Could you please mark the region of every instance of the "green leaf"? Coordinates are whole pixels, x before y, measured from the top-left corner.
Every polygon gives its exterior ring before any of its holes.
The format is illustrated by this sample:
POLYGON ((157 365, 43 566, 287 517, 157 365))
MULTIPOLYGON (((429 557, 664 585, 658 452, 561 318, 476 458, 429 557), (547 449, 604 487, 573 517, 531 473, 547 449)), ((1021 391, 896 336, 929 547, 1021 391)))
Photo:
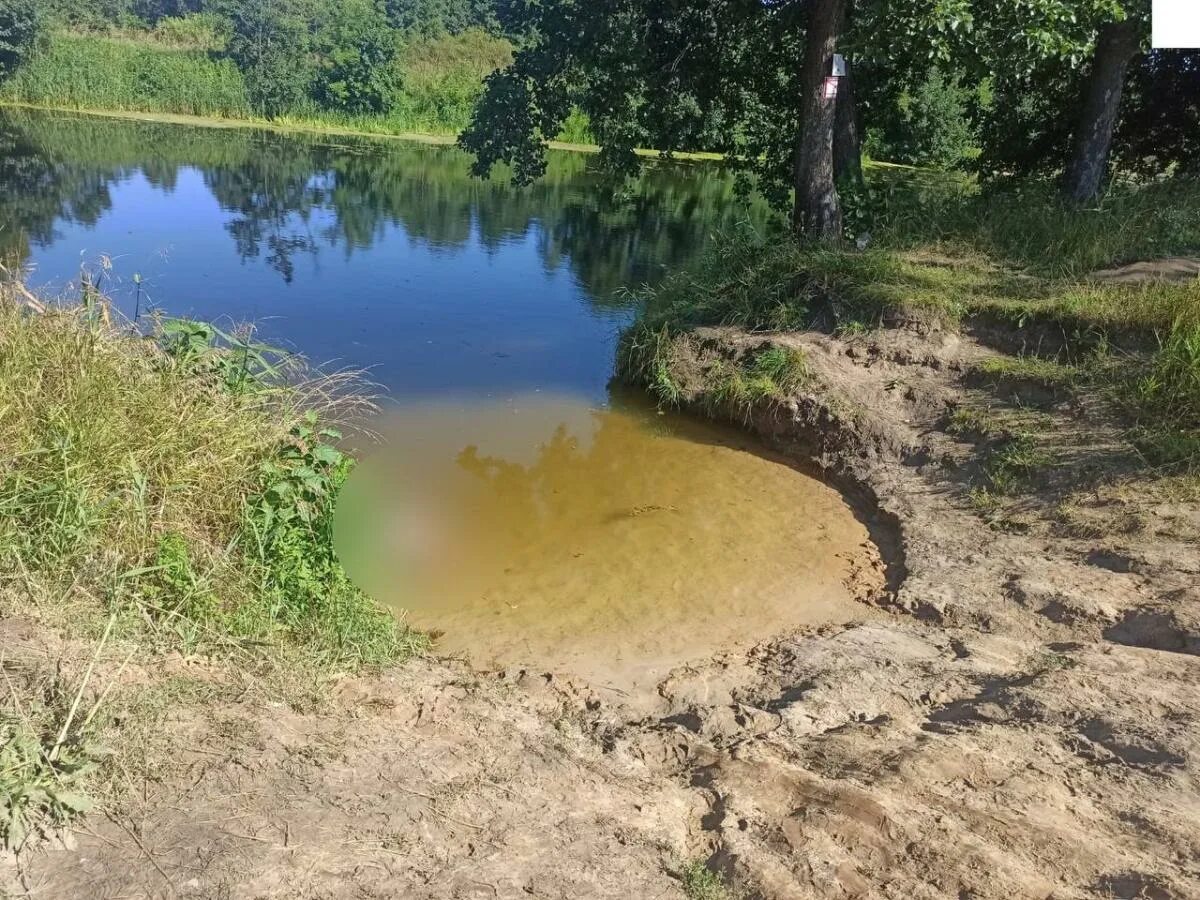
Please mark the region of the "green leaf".
POLYGON ((75 813, 85 813, 91 810, 94 806, 94 801, 82 793, 70 791, 65 791, 55 794, 54 798, 57 803, 75 813))
POLYGON ((313 450, 311 456, 316 461, 328 465, 334 465, 342 460, 343 454, 334 447, 327 445, 320 445, 313 450))

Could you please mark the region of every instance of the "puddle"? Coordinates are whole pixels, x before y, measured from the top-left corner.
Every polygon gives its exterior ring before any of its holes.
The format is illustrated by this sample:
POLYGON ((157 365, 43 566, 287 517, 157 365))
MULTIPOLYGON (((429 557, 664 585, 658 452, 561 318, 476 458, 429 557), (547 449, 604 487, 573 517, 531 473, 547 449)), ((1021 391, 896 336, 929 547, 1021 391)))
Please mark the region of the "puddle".
POLYGON ((412 406, 393 413, 379 428, 385 441, 354 472, 343 493, 336 522, 337 545, 346 568, 362 587, 385 604, 406 611, 413 625, 439 632, 439 651, 464 654, 484 668, 527 665, 539 671, 567 671, 622 690, 651 683, 682 662, 704 659, 725 648, 752 643, 792 627, 862 619, 870 614, 845 585, 869 535, 839 492, 759 450, 741 433, 632 404, 598 409, 579 402, 531 396, 492 405, 412 406))

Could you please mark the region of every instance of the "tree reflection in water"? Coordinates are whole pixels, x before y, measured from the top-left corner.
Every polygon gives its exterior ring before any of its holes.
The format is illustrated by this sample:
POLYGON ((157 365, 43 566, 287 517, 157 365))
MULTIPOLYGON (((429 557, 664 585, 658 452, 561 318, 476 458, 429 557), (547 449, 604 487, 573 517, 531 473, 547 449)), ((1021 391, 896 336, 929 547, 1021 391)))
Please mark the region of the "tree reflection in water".
POLYGON ((140 173, 154 187, 171 192, 183 167, 199 170, 211 195, 232 216, 225 226, 242 260, 262 258, 288 282, 294 277, 297 257, 336 249, 348 255, 371 249, 389 227, 401 226, 409 240, 449 252, 474 240, 492 252, 534 232, 543 266, 549 271, 568 266, 592 303, 602 306, 623 303, 616 293, 620 287, 653 280, 661 271, 685 264, 710 233, 734 228, 742 220, 763 227, 770 216, 764 205, 736 197, 732 178, 715 163, 648 164, 642 176, 630 183, 615 183, 597 169, 594 158, 580 153, 553 153, 547 177, 530 188, 514 188, 502 177, 482 182, 467 175, 467 157, 455 149, 385 140, 239 129, 212 129, 12 110, 0 110, 0 255, 9 260, 23 261, 32 245, 51 243, 56 223, 94 224, 113 204, 109 188, 140 173))

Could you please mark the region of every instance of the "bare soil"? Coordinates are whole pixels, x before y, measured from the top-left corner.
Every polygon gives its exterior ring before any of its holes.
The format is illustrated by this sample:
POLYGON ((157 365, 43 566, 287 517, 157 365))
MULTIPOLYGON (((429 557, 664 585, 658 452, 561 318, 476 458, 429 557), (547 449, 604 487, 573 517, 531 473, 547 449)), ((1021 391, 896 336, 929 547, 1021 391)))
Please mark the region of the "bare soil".
MULTIPOLYGON (((798 630, 676 670, 636 698, 535 666, 481 673, 460 662, 429 658, 377 676, 341 679, 331 701, 310 712, 273 704, 254 693, 175 705, 161 728, 168 759, 104 814, 94 814, 63 842, 43 845, 0 868, 14 897, 161 897, 668 898, 685 896, 680 867, 698 858, 723 875, 731 896, 766 898, 1186 898, 1200 896, 1200 507, 1188 487, 1136 475, 1135 455, 1100 403, 1043 385, 978 376, 992 349, 964 335, 896 330, 845 340, 812 333, 767 338, 714 329, 693 337, 679 363, 699 401, 710 364, 775 340, 804 349, 814 375, 806 391, 782 404, 728 411, 794 459, 814 462, 869 510, 892 590, 875 594, 882 615, 862 623, 798 630), (987 423, 1035 430, 1046 457, 1017 492, 980 503, 978 494, 996 438, 987 423), (973 409, 981 431, 947 430, 952 412, 973 409)), ((57 652, 36 628, 8 622, 9 650, 34 665, 57 652)))

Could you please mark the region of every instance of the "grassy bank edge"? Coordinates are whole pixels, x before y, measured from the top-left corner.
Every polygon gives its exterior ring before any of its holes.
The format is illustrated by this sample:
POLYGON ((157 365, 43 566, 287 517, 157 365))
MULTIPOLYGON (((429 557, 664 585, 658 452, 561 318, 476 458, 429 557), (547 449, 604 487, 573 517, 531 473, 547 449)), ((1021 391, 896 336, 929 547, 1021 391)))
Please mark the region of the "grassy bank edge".
MULTIPOLYGON (((8 107, 56 113, 220 129, 227 128, 267 130, 279 133, 299 133, 336 136, 378 138, 440 146, 454 146, 457 141, 457 133, 394 132, 381 129, 348 128, 317 119, 243 117, 235 118, 196 116, 187 114, 126 110, 80 108, 64 105, 47 105, 4 100, 0 102, 0 108, 8 107)), ((546 145, 553 150, 590 154, 597 154, 601 149, 596 145, 551 141, 546 145)), ((685 161, 719 161, 724 158, 718 153, 672 153, 672 158, 685 161)), ((657 158, 661 156, 659 150, 639 149, 635 153, 644 158, 657 158)))
MULTIPOLYGON (((1200 487, 1200 279, 1128 283, 1102 282, 1088 277, 1054 276, 1018 266, 1023 260, 990 257, 962 243, 915 246, 856 250, 802 247, 788 240, 748 234, 725 236, 690 270, 676 273, 660 286, 642 290, 638 316, 620 338, 616 367, 618 379, 647 390, 664 406, 693 406, 711 414, 737 409, 748 418, 752 409, 786 400, 809 385, 804 355, 779 346, 728 357, 705 346, 703 366, 697 366, 698 328, 722 325, 760 334, 817 331, 853 338, 880 329, 895 328, 968 333, 999 354, 974 374, 1003 387, 1055 389, 1082 402, 1101 404, 1118 423, 1118 430, 1141 457, 1140 477, 1150 480, 1179 477, 1200 487)), ((1039 442, 1036 434, 1012 433, 1012 446, 1036 457, 1039 442)))
POLYGON ((4 696, 0 700, 0 848, 17 849, 91 809, 97 797, 116 805, 130 781, 170 762, 168 717, 189 706, 256 695, 298 707, 320 706, 342 674, 394 665, 424 651, 429 641, 358 590, 342 570, 332 546, 333 502, 354 461, 339 449, 338 418, 362 413, 364 401, 353 375, 313 373, 255 341, 251 333, 225 334, 203 323, 166 319, 144 330, 111 323, 105 301, 93 295, 76 309, 46 304, 12 282, 0 285, 0 480, 0 634, 4 634, 4 696))

